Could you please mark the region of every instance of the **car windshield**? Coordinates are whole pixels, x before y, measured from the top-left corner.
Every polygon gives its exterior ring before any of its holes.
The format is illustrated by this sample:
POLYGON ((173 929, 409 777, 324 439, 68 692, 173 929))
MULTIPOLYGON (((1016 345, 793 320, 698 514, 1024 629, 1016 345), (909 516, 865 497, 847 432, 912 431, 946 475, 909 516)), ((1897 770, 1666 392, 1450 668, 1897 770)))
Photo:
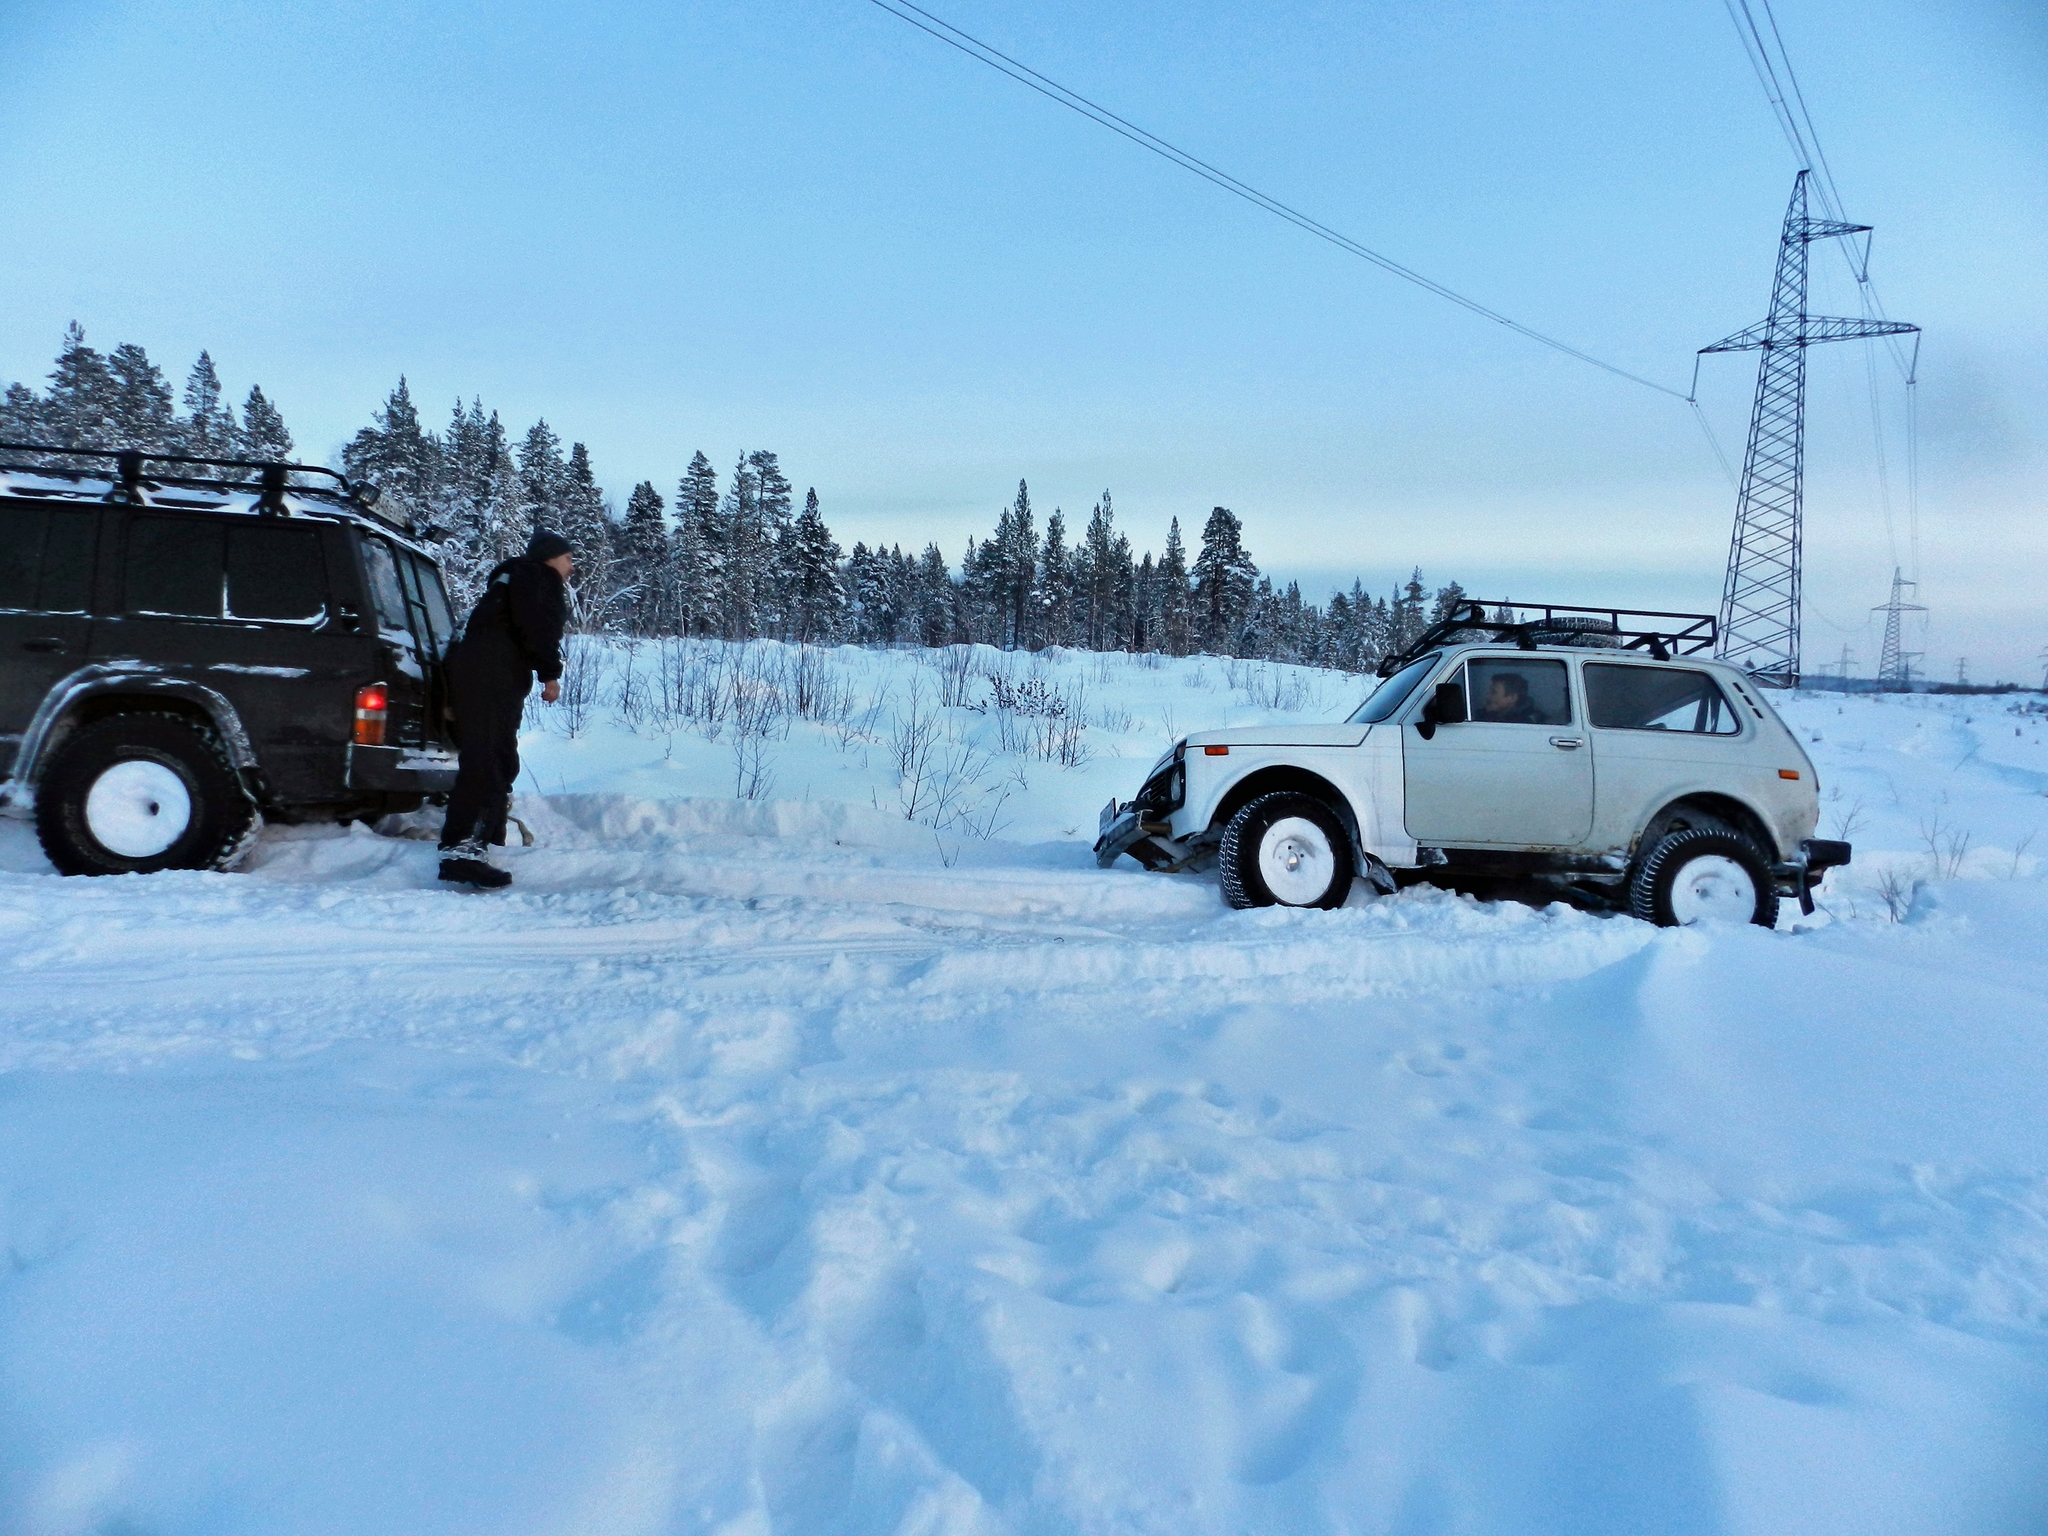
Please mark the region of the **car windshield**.
POLYGON ((1432 653, 1411 663, 1384 680, 1348 719, 1347 723, 1378 723, 1384 721, 1398 710, 1426 675, 1433 669, 1440 658, 1440 653, 1432 653))

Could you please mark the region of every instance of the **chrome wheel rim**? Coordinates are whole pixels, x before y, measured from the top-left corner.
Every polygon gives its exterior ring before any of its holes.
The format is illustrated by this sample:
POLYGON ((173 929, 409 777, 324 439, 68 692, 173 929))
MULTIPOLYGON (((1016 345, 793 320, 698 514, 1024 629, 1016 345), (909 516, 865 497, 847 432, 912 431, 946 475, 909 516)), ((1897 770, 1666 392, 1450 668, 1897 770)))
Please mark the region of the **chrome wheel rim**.
POLYGON ((1705 923, 1747 924, 1755 920, 1759 895, 1752 875, 1740 862, 1722 855, 1705 854, 1687 861, 1678 871, 1671 890, 1671 905, 1674 921, 1681 926, 1705 923))
POLYGON ((190 794, 181 776, 159 762, 136 759, 115 763, 99 775, 88 791, 84 807, 85 828, 101 846, 119 857, 140 860, 160 855, 178 842, 191 825, 193 808, 190 794))
POLYGON ((1335 873, 1335 856, 1326 832, 1314 822, 1302 817, 1286 817, 1275 822, 1262 836, 1258 852, 1258 867, 1265 886, 1279 902, 1290 905, 1308 905, 1322 898, 1329 889, 1335 873))

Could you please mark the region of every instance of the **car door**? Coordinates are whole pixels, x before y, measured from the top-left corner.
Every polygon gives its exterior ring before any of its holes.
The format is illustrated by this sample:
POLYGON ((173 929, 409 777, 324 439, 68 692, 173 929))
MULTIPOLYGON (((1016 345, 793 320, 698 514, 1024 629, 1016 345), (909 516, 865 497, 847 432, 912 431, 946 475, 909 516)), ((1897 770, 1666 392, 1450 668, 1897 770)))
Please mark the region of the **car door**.
POLYGON ((1626 850, 1652 814, 1675 798, 1703 787, 1732 788, 1745 778, 1755 731, 1745 732, 1743 716, 1708 672, 1698 667, 1619 660, 1585 662, 1582 673, 1590 733, 1598 764, 1598 810, 1595 840, 1603 849, 1626 850))
POLYGON ((1402 732, 1407 829, 1419 845, 1519 849, 1577 848, 1592 829, 1594 772, 1575 701, 1567 660, 1514 653, 1503 656, 1472 656, 1445 678, 1463 686, 1469 719, 1439 725, 1426 737, 1411 710, 1402 732))
POLYGON ((10 771, 24 732, 52 686, 85 663, 91 628, 92 582, 100 516, 98 508, 49 505, 0 500, 0 771, 10 771))

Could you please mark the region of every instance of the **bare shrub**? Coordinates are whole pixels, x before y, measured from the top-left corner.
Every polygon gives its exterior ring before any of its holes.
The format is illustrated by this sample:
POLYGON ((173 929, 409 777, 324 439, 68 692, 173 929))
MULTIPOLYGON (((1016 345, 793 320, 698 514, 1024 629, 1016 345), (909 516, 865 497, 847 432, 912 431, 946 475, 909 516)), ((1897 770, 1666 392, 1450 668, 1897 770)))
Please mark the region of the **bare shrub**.
POLYGON ((562 649, 563 670, 560 680, 560 693, 551 719, 571 740, 581 735, 588 725, 591 713, 598 701, 599 688, 605 667, 603 643, 587 636, 573 635, 564 638, 562 649))
POLYGON ((939 702, 942 707, 964 707, 969 703, 968 694, 976 671, 974 647, 965 645, 946 646, 937 653, 937 669, 939 677, 939 702))
POLYGON ((1970 847, 1971 835, 1967 830, 1950 827, 1938 813, 1920 819, 1919 832, 1928 852, 1933 879, 1955 879, 1960 875, 1970 847))
POLYGON ((1895 869, 1888 868, 1880 874, 1878 881, 1879 895, 1885 904, 1890 921, 1900 924, 1909 912, 1918 887, 1918 881, 1908 881, 1895 869))

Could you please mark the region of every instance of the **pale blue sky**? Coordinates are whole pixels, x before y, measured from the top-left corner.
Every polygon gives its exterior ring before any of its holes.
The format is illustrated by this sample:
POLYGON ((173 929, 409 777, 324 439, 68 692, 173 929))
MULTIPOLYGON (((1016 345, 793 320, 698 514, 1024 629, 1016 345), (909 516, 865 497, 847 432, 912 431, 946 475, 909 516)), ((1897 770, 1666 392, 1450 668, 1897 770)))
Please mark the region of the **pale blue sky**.
MULTIPOLYGON (((1412 563, 1492 594, 1713 607, 1734 497, 1682 405, 1533 347, 1256 212, 855 0, 748 5, 287 4, 14 0, 0 8, 0 378, 39 378, 71 318, 100 346, 138 340, 178 379, 204 345, 237 396, 260 380, 312 456, 330 456, 404 371, 436 425, 456 395, 480 394, 517 431, 543 412, 565 438, 586 440, 616 501, 643 476, 667 491, 695 448, 725 467, 746 447, 773 446, 841 535, 960 547, 1028 477, 1038 506, 1082 514, 1105 485, 1140 547, 1228 503, 1264 566, 1322 589, 1355 570, 1382 588, 1412 563)), ((945 0, 939 14, 1330 224, 1526 322, 1682 389, 1696 347, 1762 317, 1792 161, 1716 0, 1668 4, 1224 5, 945 0)), ((2029 0, 1779 0, 1778 15, 1852 216, 1878 226, 1875 268, 1893 314, 1925 324, 1921 570, 1934 669, 2030 676, 2048 631, 2044 472, 2048 467, 2048 10, 2029 0)), ((1896 538, 1881 518, 1861 348, 1815 353, 1809 443, 1809 659, 1876 650, 1862 611, 1885 595, 1894 542, 1907 559, 1900 435, 1893 433, 1896 538)), ((1731 456, 1740 452, 1754 358, 1710 359, 1701 395, 1731 456)), ((1856 312, 1842 264, 1816 249, 1817 307, 1856 312)))

